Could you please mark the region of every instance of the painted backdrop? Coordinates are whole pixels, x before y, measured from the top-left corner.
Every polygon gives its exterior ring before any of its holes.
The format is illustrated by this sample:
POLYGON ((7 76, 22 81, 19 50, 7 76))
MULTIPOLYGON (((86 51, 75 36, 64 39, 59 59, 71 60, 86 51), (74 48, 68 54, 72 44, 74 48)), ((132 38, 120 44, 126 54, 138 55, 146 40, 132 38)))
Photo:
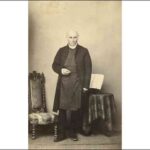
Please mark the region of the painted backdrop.
POLYGON ((51 67, 54 57, 58 49, 66 44, 66 40, 65 35, 68 30, 73 29, 77 30, 80 35, 78 43, 89 49, 90 54, 92 59, 93 67, 93 73, 100 73, 105 75, 104 85, 102 90, 106 92, 110 92, 114 94, 116 103, 118 110, 116 118, 117 122, 116 128, 121 130, 121 2, 117 1, 52 1, 30 1, 29 4, 29 71, 31 72, 34 70, 44 73, 46 78, 46 95, 47 101, 48 111, 52 111, 52 109, 55 91, 56 86, 57 76, 53 71, 51 67))

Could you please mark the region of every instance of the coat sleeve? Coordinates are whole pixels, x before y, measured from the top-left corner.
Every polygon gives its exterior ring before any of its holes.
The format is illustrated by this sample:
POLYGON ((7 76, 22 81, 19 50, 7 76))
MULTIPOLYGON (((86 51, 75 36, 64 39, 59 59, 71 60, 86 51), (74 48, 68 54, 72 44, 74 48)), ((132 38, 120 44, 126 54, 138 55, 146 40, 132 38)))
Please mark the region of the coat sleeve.
POLYGON ((92 65, 91 58, 87 49, 84 59, 84 64, 85 68, 84 66, 85 70, 85 77, 84 84, 83 88, 89 88, 91 77, 92 69, 92 65))
POLYGON ((61 61, 60 63, 61 59, 60 60, 61 56, 61 50, 59 49, 54 59, 54 61, 52 65, 53 70, 58 74, 61 74, 61 68, 62 70, 61 61))

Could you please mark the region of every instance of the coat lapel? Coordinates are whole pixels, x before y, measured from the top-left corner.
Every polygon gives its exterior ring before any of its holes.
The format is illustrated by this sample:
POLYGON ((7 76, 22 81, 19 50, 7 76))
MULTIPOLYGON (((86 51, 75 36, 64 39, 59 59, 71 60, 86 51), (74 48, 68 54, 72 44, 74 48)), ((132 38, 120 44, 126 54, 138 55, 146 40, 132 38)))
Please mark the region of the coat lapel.
POLYGON ((79 45, 77 45, 75 54, 75 58, 77 58, 77 55, 79 51, 79 45))
POLYGON ((80 49, 79 45, 77 45, 75 55, 75 59, 77 66, 78 64, 78 60, 76 60, 80 57, 79 53, 80 49))
POLYGON ((63 57, 63 62, 62 63, 64 68, 64 66, 65 62, 67 58, 69 51, 69 46, 67 45, 64 50, 63 57))

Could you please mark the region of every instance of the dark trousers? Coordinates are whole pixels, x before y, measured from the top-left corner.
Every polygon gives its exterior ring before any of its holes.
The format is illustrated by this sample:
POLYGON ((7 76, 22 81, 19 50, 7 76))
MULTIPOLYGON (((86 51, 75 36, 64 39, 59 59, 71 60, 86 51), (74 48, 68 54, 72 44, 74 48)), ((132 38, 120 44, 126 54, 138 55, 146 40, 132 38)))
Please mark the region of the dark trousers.
POLYGON ((79 126, 79 111, 71 111, 60 109, 59 111, 58 124, 60 131, 61 132, 63 132, 63 134, 66 130, 67 128, 69 131, 70 132, 77 132, 77 130, 79 126))

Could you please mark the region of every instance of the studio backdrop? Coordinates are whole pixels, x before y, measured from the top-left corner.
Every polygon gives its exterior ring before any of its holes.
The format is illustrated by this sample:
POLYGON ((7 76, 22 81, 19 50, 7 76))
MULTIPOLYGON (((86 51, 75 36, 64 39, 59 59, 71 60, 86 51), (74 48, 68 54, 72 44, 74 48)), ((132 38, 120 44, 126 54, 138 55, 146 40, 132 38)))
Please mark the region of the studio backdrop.
POLYGON ((102 89, 103 92, 112 93, 114 94, 117 109, 116 122, 117 120, 116 129, 121 131, 121 2, 117 1, 30 1, 29 4, 29 73, 35 70, 38 72, 43 72, 45 76, 46 80, 45 88, 46 92, 46 100, 48 111, 52 113, 52 110, 55 92, 57 79, 57 75, 52 69, 52 64, 55 56, 59 48, 67 44, 67 41, 65 36, 66 32, 72 29, 78 31, 79 35, 79 43, 87 48, 88 48, 92 61, 92 73, 97 73, 104 74, 105 77, 104 82, 102 89))

